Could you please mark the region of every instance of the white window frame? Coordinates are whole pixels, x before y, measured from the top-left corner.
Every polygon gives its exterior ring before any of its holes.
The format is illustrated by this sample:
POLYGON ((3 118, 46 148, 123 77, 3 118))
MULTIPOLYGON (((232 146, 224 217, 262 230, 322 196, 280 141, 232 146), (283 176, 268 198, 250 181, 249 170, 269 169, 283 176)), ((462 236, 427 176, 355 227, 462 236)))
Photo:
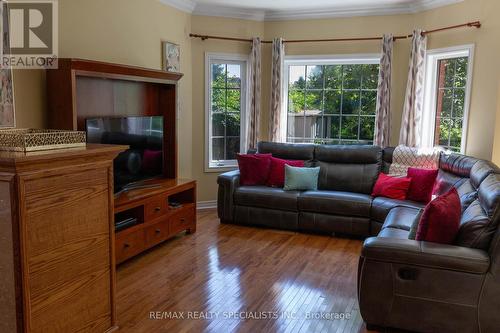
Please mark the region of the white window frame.
POLYGON ((289 66, 294 66, 307 65, 311 66, 316 65, 335 65, 380 64, 381 54, 374 53, 372 54, 362 54, 328 55, 301 55, 285 56, 283 69, 284 73, 282 81, 282 107, 281 124, 286 124, 280 128, 280 136, 286 143, 287 139, 288 119, 287 115, 288 111, 288 97, 289 71, 289 66))
POLYGON ((243 152, 245 146, 246 130, 246 125, 248 93, 248 73, 249 67, 248 65, 249 59, 248 55, 221 53, 205 53, 205 172, 221 172, 233 169, 237 167, 237 160, 211 161, 212 153, 212 123, 211 119, 212 111, 212 91, 211 87, 212 69, 212 63, 238 64, 242 66, 241 77, 241 85, 240 89, 241 93, 240 117, 241 121, 240 126, 240 152, 243 152))
POLYGON ((422 136, 421 140, 422 147, 429 148, 434 148, 436 114, 437 110, 437 91, 438 69, 438 63, 440 60, 459 57, 468 57, 467 82, 465 90, 464 112, 462 126, 461 154, 465 154, 467 147, 467 140, 470 102, 472 87, 475 45, 473 44, 459 46, 429 50, 427 51, 426 60, 424 95, 424 110, 422 118, 422 136))

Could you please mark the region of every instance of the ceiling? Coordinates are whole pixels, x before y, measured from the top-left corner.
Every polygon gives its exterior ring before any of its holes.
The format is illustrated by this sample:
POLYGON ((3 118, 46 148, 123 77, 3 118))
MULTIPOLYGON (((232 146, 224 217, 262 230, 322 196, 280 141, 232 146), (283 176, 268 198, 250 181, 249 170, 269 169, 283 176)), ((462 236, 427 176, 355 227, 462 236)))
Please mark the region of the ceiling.
POLYGON ((289 0, 160 0, 161 2, 179 9, 196 15, 219 16, 263 21, 318 18, 341 17, 376 15, 405 14, 418 12, 463 1, 464 0, 309 0, 305 1, 289 0))

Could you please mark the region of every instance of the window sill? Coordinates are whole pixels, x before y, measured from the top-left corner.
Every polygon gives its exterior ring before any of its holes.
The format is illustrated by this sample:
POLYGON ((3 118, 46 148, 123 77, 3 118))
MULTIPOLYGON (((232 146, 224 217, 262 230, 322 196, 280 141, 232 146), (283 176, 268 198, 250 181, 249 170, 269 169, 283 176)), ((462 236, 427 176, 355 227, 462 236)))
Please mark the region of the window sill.
POLYGON ((236 165, 231 165, 217 166, 213 165, 215 166, 205 166, 205 173, 221 173, 231 171, 238 169, 238 166, 236 165))

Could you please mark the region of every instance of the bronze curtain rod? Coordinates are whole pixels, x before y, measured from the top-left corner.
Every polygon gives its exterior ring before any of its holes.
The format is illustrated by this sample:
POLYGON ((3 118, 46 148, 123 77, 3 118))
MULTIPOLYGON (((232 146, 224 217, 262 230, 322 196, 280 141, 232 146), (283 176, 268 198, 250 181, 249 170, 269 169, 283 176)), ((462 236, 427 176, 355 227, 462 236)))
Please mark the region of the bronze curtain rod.
MULTIPOLYGON (((336 42, 359 41, 365 41, 382 40, 383 37, 361 37, 357 38, 344 38, 322 39, 314 39, 292 40, 284 40, 283 43, 297 43, 320 42, 336 42)), ((451 26, 441 28, 425 31, 421 34, 426 35, 438 32, 466 27, 470 27, 481 28, 481 22, 479 21, 472 22, 451 26)), ((233 41, 242 42, 252 42, 252 39, 237 38, 216 36, 207 35, 203 35, 190 33, 189 37, 195 38, 199 38, 203 40, 212 39, 233 41)), ((405 39, 410 38, 414 35, 408 35, 394 36, 394 40, 405 39)), ((262 40, 261 43, 268 44, 272 43, 272 41, 262 40)))

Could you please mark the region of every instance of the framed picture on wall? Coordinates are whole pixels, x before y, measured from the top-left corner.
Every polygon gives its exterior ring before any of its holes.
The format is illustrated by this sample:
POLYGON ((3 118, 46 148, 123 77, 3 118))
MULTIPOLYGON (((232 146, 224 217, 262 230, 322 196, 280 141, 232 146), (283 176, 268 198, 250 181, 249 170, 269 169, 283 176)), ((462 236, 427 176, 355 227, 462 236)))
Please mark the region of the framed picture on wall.
MULTIPOLYGON (((13 89, 12 70, 11 68, 0 68, 0 129, 5 128, 15 128, 14 96, 13 89)), ((9 34, 9 27, 7 13, 3 11, 4 6, 0 6, 2 20, 2 24, 0 26, 0 30, 2 35, 3 45, 2 53, 1 55, 10 53, 9 34)))
POLYGON ((180 72, 180 45, 167 41, 162 41, 162 56, 163 70, 170 72, 180 72))

